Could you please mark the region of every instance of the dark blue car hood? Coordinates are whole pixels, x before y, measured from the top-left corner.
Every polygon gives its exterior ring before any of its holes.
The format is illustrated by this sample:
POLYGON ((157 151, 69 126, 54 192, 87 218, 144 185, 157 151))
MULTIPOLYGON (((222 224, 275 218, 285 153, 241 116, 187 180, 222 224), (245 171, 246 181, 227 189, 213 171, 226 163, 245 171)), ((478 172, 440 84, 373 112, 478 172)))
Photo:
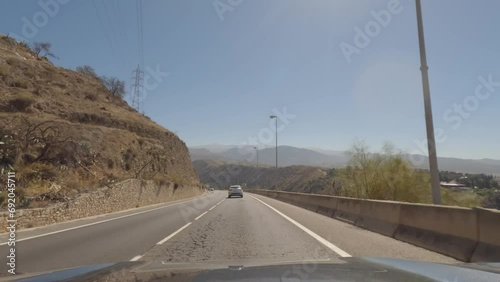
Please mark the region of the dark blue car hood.
POLYGON ((204 281, 328 281, 448 281, 452 282, 465 281, 500 281, 500 263, 459 264, 452 265, 386 258, 342 258, 335 261, 319 261, 293 262, 282 264, 252 265, 242 265, 227 263, 170 264, 157 261, 151 262, 128 262, 96 265, 55 271, 29 276, 3 277, 8 281, 34 281, 38 282, 49 281, 204 281))

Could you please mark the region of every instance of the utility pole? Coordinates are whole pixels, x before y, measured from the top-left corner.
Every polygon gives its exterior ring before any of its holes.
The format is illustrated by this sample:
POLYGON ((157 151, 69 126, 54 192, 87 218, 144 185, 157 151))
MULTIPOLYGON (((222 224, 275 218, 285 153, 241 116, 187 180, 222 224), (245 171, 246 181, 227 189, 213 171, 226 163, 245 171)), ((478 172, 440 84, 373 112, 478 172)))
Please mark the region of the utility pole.
POLYGON ((275 135, 276 145, 275 149, 276 155, 276 174, 277 174, 275 186, 275 190, 277 190, 278 176, 279 171, 278 170, 278 139, 277 122, 277 116, 275 115, 271 115, 270 117, 271 119, 275 119, 276 123, 276 131, 275 129, 276 137, 275 135))
POLYGON ((143 85, 144 73, 141 69, 139 64, 136 69, 132 72, 132 81, 131 86, 133 87, 132 96, 132 107, 136 109, 140 114, 141 110, 141 104, 143 89, 143 85))
POLYGON ((420 55, 421 64, 422 80, 425 111, 427 136, 429 163, 431 178, 431 184, 433 204, 437 205, 441 204, 440 182, 439 177, 439 172, 437 160, 436 144, 435 142, 433 120, 428 73, 428 67, 426 57, 426 53, 421 6, 421 0, 416 0, 416 8, 418 31, 420 55))
POLYGON ((258 151, 259 153, 258 147, 254 146, 254 148, 256 151, 256 167, 258 168, 259 167, 258 156, 258 151))

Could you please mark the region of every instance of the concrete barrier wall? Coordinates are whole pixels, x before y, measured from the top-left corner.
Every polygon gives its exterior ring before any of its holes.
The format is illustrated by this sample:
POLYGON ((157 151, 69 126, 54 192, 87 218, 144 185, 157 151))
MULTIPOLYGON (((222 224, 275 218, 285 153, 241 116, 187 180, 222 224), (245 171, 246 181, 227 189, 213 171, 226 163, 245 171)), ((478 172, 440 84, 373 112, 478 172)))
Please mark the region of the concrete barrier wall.
POLYGON ((340 220, 345 221, 352 224, 356 224, 361 214, 361 208, 362 200, 358 199, 347 198, 341 197, 337 197, 337 207, 333 217, 340 220))
POLYGON ((316 212, 323 215, 330 217, 334 217, 333 216, 337 209, 338 203, 338 199, 337 197, 327 196, 316 195, 315 201, 316 199, 317 208, 316 212))
POLYGON ((356 225, 362 228, 370 230, 390 237, 394 237, 396 231, 399 224, 401 203, 397 202, 384 201, 370 200, 362 200, 360 216, 356 222, 356 225))
POLYGON ((296 193, 286 192, 281 194, 279 197, 286 199, 291 203, 298 206, 311 211, 316 212, 317 208, 317 196, 312 194, 296 193))
POLYGON ((480 208, 476 208, 475 210, 477 214, 478 236, 478 243, 476 248, 470 261, 476 262, 483 261, 493 261, 500 262, 500 211, 496 210, 491 210, 480 208))
POLYGON ((273 198, 275 198, 276 200, 278 192, 274 191, 269 191, 266 196, 273 198))
POLYGON ((365 229, 369 230, 467 262, 471 261, 478 262, 500 262, 500 211, 477 208, 473 209, 457 207, 405 203, 399 202, 370 200, 277 191, 255 190, 251 192, 277 199, 330 217, 344 221, 365 229))
POLYGON ((462 261, 469 261, 475 248, 478 239, 476 215, 474 209, 456 207, 425 205, 401 203, 399 224, 395 234, 394 238, 403 241, 431 250, 453 257, 462 261))

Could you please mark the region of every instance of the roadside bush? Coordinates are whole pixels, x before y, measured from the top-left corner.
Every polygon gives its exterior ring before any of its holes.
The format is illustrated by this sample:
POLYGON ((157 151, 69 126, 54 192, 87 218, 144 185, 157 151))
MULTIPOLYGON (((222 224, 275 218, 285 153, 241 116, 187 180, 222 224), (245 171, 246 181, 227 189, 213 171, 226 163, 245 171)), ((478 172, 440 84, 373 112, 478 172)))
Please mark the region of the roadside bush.
POLYGON ((500 211, 500 191, 495 191, 493 190, 486 193, 485 192, 485 197, 483 198, 482 205, 483 207, 493 209, 499 209, 500 211))
POLYGON ((472 191, 454 191, 446 189, 441 189, 442 201, 443 204, 446 205, 466 207, 476 207, 481 206, 482 198, 478 195, 472 191))
POLYGON ((430 183, 428 173, 417 171, 404 159, 402 152, 396 152, 392 145, 386 144, 381 153, 370 153, 366 145, 362 143, 355 143, 350 151, 351 159, 348 166, 346 168, 338 170, 338 180, 340 180, 341 186, 340 195, 348 197, 400 201, 418 203, 429 203, 431 199, 430 196, 430 183))

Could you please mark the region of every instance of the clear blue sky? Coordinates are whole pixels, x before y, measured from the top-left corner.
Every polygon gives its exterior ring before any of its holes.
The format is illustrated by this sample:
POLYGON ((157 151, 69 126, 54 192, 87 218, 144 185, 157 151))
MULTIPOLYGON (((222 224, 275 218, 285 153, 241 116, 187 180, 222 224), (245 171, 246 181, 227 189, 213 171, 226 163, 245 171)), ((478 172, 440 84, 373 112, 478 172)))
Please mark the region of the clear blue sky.
MULTIPOLYGON (((268 141, 265 137, 273 109, 287 108, 288 113, 297 115, 279 134, 279 143, 295 146, 343 150, 349 148, 355 138, 364 140, 374 149, 379 149, 385 140, 410 153, 425 153, 425 130, 418 44, 414 1, 401 0, 398 7, 393 1, 307 0, 217 0, 180 0, 176 1, 143 0, 144 65, 170 74, 148 92, 144 102, 144 112, 160 124, 175 132, 190 146, 214 143, 225 144, 240 144, 255 136, 255 142, 262 146, 268 141), (372 37, 366 46, 355 43, 356 28, 363 30, 372 27, 372 37), (373 13, 383 10, 390 12, 391 20, 373 26, 373 13), (347 61, 340 46, 343 42, 359 49, 347 61), (217 13, 214 3, 221 9, 217 13)), ((500 86, 483 87, 479 80, 480 76, 500 82, 500 16, 500 1, 422 0, 435 128, 447 136, 438 142, 438 155, 467 158, 500 158, 500 86), (453 107, 466 103, 466 107, 461 114, 453 107)), ((53 63, 68 68, 90 64, 100 74, 119 77, 129 85, 133 70, 139 62, 136 1, 118 0, 73 1, 50 8, 55 11, 44 24, 43 9, 37 0, 8 0, 0 3, 0 32, 5 34, 10 32, 26 38, 28 42, 47 41, 53 43, 53 52, 61 58, 53 63), (37 15, 37 32, 23 32, 23 16, 33 24, 37 15)), ((56 0, 41 0, 51 4, 56 0)))

